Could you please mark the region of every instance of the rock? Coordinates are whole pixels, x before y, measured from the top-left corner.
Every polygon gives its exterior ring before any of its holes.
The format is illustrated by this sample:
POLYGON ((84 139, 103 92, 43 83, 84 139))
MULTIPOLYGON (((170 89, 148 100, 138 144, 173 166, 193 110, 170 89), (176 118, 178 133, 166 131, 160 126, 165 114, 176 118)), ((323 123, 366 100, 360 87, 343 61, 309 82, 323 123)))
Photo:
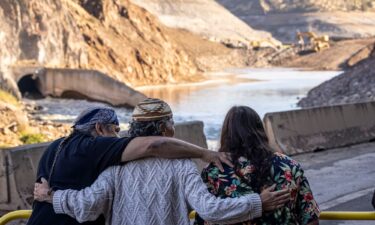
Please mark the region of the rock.
POLYGON ((5 129, 4 127, 2 132, 4 135, 8 135, 11 134, 11 130, 9 128, 5 127, 5 129))
POLYGON ((41 111, 45 108, 44 107, 40 105, 37 105, 32 108, 37 111, 41 111))
POLYGON ((33 117, 36 121, 43 121, 43 118, 40 116, 37 116, 33 117))
POLYGON ((21 94, 18 89, 16 82, 13 80, 11 75, 9 72, 8 68, 4 67, 5 66, 1 67, 2 63, 0 59, 0 89, 5 91, 13 95, 18 100, 22 99, 21 98, 21 94))
POLYGON ((297 104, 303 108, 310 107, 326 106, 330 105, 353 103, 372 101, 374 100, 375 86, 375 66, 375 56, 374 49, 368 58, 360 61, 345 72, 323 83, 309 91, 306 98, 301 99, 297 104))
POLYGON ((347 64, 350 68, 351 67, 358 63, 362 60, 363 60, 369 57, 371 53, 374 49, 374 45, 372 44, 363 48, 357 52, 347 60, 347 64))
POLYGON ((18 132, 18 127, 16 122, 11 123, 9 126, 8 124, 8 128, 11 132, 15 133, 18 132))

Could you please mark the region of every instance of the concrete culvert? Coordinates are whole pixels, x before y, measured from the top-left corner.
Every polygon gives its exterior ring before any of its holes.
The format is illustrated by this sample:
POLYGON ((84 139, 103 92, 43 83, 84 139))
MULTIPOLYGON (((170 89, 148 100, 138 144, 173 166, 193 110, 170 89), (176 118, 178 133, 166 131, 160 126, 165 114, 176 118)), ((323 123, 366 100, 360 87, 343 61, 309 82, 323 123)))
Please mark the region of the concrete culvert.
POLYGON ((40 91, 40 85, 38 80, 33 74, 29 74, 24 76, 17 82, 19 83, 17 83, 20 93, 21 91, 22 97, 34 99, 38 99, 43 98, 43 96, 40 91))

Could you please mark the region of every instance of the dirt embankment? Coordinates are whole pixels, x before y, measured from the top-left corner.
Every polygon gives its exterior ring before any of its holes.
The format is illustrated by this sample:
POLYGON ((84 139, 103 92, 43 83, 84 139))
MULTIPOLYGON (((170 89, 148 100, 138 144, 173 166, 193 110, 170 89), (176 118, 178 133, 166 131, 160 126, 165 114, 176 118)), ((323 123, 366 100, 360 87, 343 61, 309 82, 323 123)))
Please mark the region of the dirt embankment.
POLYGON ((320 35, 325 34, 335 38, 361 38, 375 36, 375 2, 370 0, 357 1, 355 0, 296 0, 254 0, 250 1, 246 0, 216 0, 252 27, 258 30, 264 30, 269 32, 280 41, 290 43, 296 41, 296 31, 311 31, 320 35))
POLYGON ((181 48, 182 48, 189 54, 196 64, 200 70, 205 71, 216 71, 223 70, 227 68, 236 67, 242 67, 251 66, 250 58, 252 58, 251 51, 246 48, 230 48, 221 43, 213 42, 203 38, 199 35, 183 29, 178 29, 178 33, 175 29, 169 29, 169 36, 175 40, 181 48))
POLYGON ((313 32, 317 35, 328 35, 331 40, 331 48, 315 53, 306 54, 306 52, 301 53, 298 48, 286 49, 275 51, 263 51, 263 58, 257 61, 264 61, 259 65, 268 64, 280 67, 291 67, 304 68, 314 70, 342 70, 355 63, 360 58, 366 58, 369 54, 361 50, 373 43, 375 39, 370 37, 375 36, 375 2, 370 0, 359 1, 351 0, 333 0, 329 1, 321 0, 301 0, 297 1, 293 0, 256 0, 252 1, 244 0, 216 0, 222 5, 249 25, 255 29, 268 31, 276 38, 286 44, 297 44, 296 33, 309 31, 313 32), (357 52, 361 52, 358 56, 357 52))
POLYGON ((369 57, 356 63, 352 68, 328 81, 325 82, 311 90, 306 97, 297 104, 302 107, 310 107, 325 106, 339 104, 353 103, 371 101, 375 101, 375 51, 374 49, 375 45, 373 45, 369 57))
POLYGON ((0 148, 12 147, 20 145, 51 141, 59 137, 66 136, 70 131, 70 126, 66 124, 57 123, 49 121, 44 121, 32 116, 33 113, 39 109, 33 105, 27 105, 19 101, 8 93, 0 89, 0 148))
POLYGON ((375 38, 353 39, 349 40, 335 41, 330 41, 330 48, 317 52, 306 50, 302 51, 297 45, 283 49, 269 48, 271 47, 255 49, 241 48, 229 48, 222 44, 213 42, 203 39, 200 36, 184 30, 179 32, 171 32, 170 36, 174 38, 183 49, 192 57, 199 68, 204 71, 221 70, 232 67, 255 67, 259 68, 270 67, 283 67, 300 68, 308 70, 345 70, 351 67, 358 62, 368 57, 372 49, 373 43, 375 43, 375 38))
POLYGON ((207 50, 195 53, 192 50, 193 54, 197 55, 197 59, 202 59, 198 65, 205 64, 210 65, 216 63, 218 68, 222 65, 229 67, 233 66, 238 67, 244 66, 261 68, 268 67, 283 67, 300 68, 308 70, 346 70, 358 62, 366 58, 370 55, 375 38, 367 38, 363 39, 357 39, 337 41, 331 41, 330 44, 331 47, 317 52, 312 51, 310 46, 306 46, 303 50, 296 45, 289 46, 281 49, 266 47, 268 48, 250 49, 229 49, 222 46, 222 50, 218 51, 216 46, 208 55, 204 54, 211 51, 207 50))
POLYGON ((299 54, 297 53, 289 57, 285 57, 281 60, 280 65, 287 67, 304 68, 312 70, 342 70, 352 66, 359 61, 368 57, 370 53, 371 48, 375 42, 375 38, 367 38, 361 39, 346 40, 334 42, 330 43, 331 47, 329 49, 325 49, 319 52, 310 52, 307 54, 299 54))

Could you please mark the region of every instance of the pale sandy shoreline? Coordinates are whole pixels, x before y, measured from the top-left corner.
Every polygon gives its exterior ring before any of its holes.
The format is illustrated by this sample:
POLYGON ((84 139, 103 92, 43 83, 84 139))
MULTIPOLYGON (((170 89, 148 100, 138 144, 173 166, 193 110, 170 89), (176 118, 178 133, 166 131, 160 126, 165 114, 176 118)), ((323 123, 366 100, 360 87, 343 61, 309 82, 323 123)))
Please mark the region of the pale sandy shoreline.
POLYGON ((165 88, 175 88, 201 86, 215 86, 223 84, 234 84, 246 82, 256 82, 261 80, 240 77, 240 75, 239 74, 235 74, 231 72, 209 72, 211 73, 206 73, 204 76, 203 81, 196 82, 182 83, 170 84, 154 85, 142 86, 134 87, 135 90, 140 91, 165 88))

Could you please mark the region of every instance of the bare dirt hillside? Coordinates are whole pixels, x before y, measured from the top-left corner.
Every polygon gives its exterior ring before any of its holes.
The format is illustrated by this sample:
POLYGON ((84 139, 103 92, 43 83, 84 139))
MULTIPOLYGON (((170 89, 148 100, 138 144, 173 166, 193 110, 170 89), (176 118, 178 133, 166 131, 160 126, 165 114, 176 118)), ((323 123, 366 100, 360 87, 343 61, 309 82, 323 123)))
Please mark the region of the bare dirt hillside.
POLYGON ((368 57, 370 53, 369 46, 373 46, 374 41, 375 43, 375 38, 366 38, 364 39, 346 40, 335 42, 331 42, 331 47, 320 52, 311 52, 310 54, 300 55, 297 54, 292 57, 288 59, 284 60, 280 66, 299 68, 304 68, 316 70, 339 70, 346 69, 352 66, 359 61, 368 57))
POLYGON ((158 17, 162 23, 170 27, 184 29, 200 35, 210 40, 226 43, 236 46, 248 45, 249 41, 258 40, 266 40, 271 43, 277 45, 281 43, 276 40, 267 32, 254 30, 245 23, 229 12, 229 11, 213 0, 135 0, 131 0, 131 2, 143 7, 158 17))
POLYGON ((369 57, 356 63, 352 68, 328 81, 325 82, 311 90, 305 98, 304 98, 297 104, 302 107, 312 107, 333 105, 338 104, 353 103, 369 101, 375 101, 375 55, 374 44, 369 57))
POLYGON ((327 34, 334 38, 355 38, 375 36, 375 2, 372 0, 332 0, 328 1, 324 0, 256 0, 252 1, 244 0, 216 0, 245 22, 255 29, 268 31, 276 38, 281 41, 290 43, 295 41, 296 31, 312 31, 318 34, 327 34))
POLYGON ((199 69, 205 71, 217 71, 233 67, 238 67, 255 66, 251 63, 250 59, 254 58, 256 54, 250 54, 253 53, 246 48, 229 48, 222 43, 214 42, 208 40, 203 38, 199 35, 186 30, 180 29, 176 33, 176 29, 171 28, 170 31, 169 36, 173 38, 177 42, 179 46, 183 48, 194 60, 199 69))
POLYGON ((199 77, 199 70, 191 58, 173 39, 168 36, 165 26, 160 23, 157 18, 142 8, 126 0, 63 0, 59 1, 47 0, 1 0, 0 5, 0 26, 1 30, 0 41, 2 47, 0 53, 0 63, 2 71, 9 66, 20 64, 34 64, 55 67, 86 68, 99 70, 119 80, 131 85, 138 85, 174 82, 196 81, 199 77))

